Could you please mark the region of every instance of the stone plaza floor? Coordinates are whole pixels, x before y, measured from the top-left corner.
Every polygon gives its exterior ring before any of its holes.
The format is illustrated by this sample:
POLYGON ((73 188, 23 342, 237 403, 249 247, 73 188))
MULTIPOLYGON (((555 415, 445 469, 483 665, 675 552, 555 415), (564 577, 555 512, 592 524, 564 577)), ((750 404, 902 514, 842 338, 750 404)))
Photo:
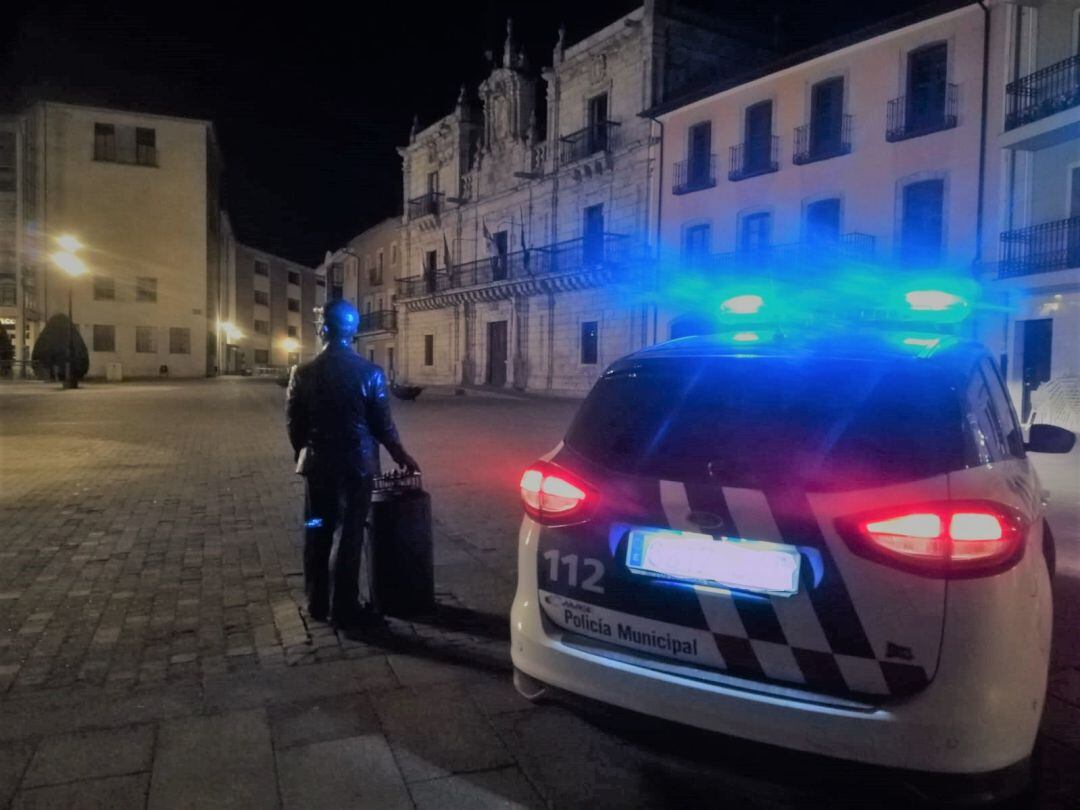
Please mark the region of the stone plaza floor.
MULTIPOLYGON (((424 395, 415 403, 394 403, 406 444, 424 468, 436 515, 437 616, 423 623, 394 620, 373 643, 351 641, 307 619, 300 607, 301 480, 294 475, 283 425, 283 390, 271 382, 225 380, 87 386, 75 392, 31 383, 0 385, 0 807, 648 807, 716 804, 768 808, 876 806, 891 794, 887 777, 877 773, 585 706, 530 705, 511 689, 506 615, 514 589, 519 470, 559 440, 576 403, 500 397, 424 395)), ((1080 793, 1080 495, 1074 458, 1048 463, 1046 476, 1061 556, 1051 693, 1045 722, 1044 807, 1075 807, 1080 793)))

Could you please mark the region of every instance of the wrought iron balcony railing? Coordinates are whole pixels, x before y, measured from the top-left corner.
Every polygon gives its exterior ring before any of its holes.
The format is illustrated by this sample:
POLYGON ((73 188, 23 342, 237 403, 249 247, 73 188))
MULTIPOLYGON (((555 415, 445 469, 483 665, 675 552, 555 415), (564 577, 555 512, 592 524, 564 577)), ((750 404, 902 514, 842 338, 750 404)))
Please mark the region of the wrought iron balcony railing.
POLYGON ((488 257, 438 270, 427 272, 421 276, 398 280, 399 295, 404 298, 412 298, 490 283, 519 280, 571 271, 621 266, 632 258, 631 240, 623 235, 606 233, 595 237, 579 238, 528 250, 488 257))
POLYGON ((429 192, 419 197, 408 200, 408 210, 410 219, 419 218, 424 216, 440 214, 443 209, 444 203, 444 194, 440 192, 429 192))
POLYGON ((793 164, 800 165, 849 154, 851 150, 851 115, 842 115, 839 128, 832 130, 816 124, 806 124, 795 129, 795 145, 793 155, 793 164))
POLYGON ((1006 87, 1007 103, 1005 129, 1009 130, 1044 118, 1070 108, 1080 105, 1080 53, 1009 83, 1006 87))
POLYGON ((716 167, 716 155, 710 155, 704 158, 689 159, 675 163, 675 176, 673 186, 673 193, 678 195, 713 187, 717 184, 716 167))
POLYGON ((1001 236, 1001 244, 999 276, 1005 278, 1080 267, 1080 216, 1068 219, 1049 222, 1004 232, 1001 236))
POLYGON ((559 160, 560 166, 565 166, 600 152, 609 152, 614 146, 619 123, 612 121, 604 121, 562 137, 559 144, 559 160))
POLYGON ((904 95, 888 101, 886 141, 895 142, 925 135, 957 127, 958 85, 950 83, 946 85, 946 93, 936 99, 930 94, 904 95))
POLYGON ((396 332, 397 327, 396 318, 396 312, 393 310, 378 310, 362 314, 360 321, 360 326, 358 332, 361 334, 367 334, 375 332, 396 332))
POLYGON ((771 269, 788 270, 811 269, 816 267, 829 268, 842 261, 871 261, 875 254, 875 236, 852 231, 834 240, 822 239, 775 245, 768 245, 721 254, 714 254, 700 257, 690 262, 696 269, 722 273, 752 271, 771 269))
POLYGON ((730 147, 729 162, 729 180, 737 181, 764 174, 778 171, 779 167, 778 159, 779 143, 778 135, 755 139, 730 147))

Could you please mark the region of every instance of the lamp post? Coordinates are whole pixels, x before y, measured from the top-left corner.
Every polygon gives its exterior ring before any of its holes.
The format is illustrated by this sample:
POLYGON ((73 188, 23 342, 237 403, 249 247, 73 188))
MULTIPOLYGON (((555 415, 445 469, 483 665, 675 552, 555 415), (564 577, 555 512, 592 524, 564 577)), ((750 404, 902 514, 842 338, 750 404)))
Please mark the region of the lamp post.
POLYGON ((68 297, 68 314, 69 318, 68 335, 68 348, 65 365, 65 374, 64 387, 70 389, 78 388, 78 383, 75 378, 74 367, 75 340, 73 314, 73 292, 74 280, 87 272, 86 266, 76 254, 82 246, 78 239, 70 235, 65 235, 58 238, 57 242, 63 249, 54 253, 52 257, 53 262, 69 276, 68 297))

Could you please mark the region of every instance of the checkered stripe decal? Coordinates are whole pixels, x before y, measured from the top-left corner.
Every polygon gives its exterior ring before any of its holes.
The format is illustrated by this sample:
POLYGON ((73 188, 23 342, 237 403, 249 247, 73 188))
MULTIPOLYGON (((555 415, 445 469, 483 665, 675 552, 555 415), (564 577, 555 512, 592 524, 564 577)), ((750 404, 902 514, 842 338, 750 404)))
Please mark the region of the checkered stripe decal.
POLYGON ((815 588, 812 568, 804 558, 800 591, 790 598, 770 598, 734 592, 729 600, 698 596, 701 609, 727 672, 740 677, 805 685, 813 690, 830 693, 902 696, 918 692, 928 684, 926 669, 916 664, 878 659, 805 493, 792 490, 773 492, 661 481, 660 501, 671 528, 701 531, 686 519, 693 512, 714 514, 723 524, 723 534, 765 540, 784 541, 813 549, 820 559, 820 581, 815 588))

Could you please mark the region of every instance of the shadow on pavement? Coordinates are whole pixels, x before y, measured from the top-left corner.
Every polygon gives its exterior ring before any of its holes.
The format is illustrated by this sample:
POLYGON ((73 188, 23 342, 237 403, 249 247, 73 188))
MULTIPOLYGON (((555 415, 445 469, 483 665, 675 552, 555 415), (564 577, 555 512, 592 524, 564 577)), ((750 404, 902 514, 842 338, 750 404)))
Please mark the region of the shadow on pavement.
POLYGON ((447 631, 476 635, 492 640, 509 641, 510 637, 508 616, 504 614, 494 614, 461 607, 440 604, 433 615, 419 617, 412 619, 414 624, 421 624, 447 631))

